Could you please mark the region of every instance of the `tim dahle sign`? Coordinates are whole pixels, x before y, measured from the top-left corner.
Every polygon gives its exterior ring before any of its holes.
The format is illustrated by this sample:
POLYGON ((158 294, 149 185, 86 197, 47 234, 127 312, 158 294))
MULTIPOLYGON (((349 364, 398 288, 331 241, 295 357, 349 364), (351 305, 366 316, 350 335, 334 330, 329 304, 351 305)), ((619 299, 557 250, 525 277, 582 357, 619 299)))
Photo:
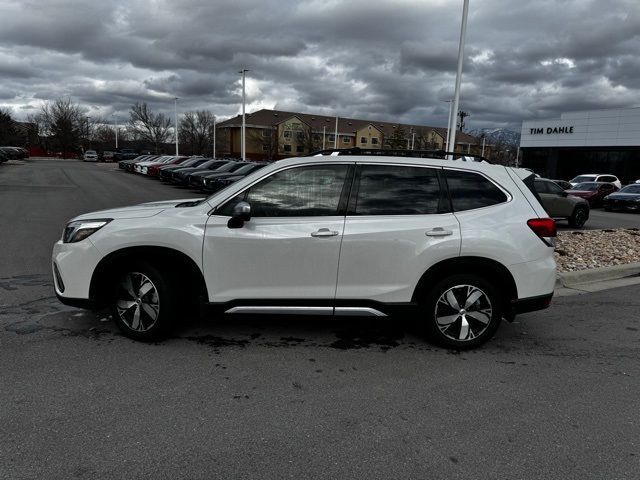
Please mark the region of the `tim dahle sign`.
POLYGON ((548 127, 545 129, 544 127, 536 128, 530 128, 530 135, 542 134, 546 133, 547 134, 570 134, 574 133, 574 126, 563 126, 561 127, 548 127))

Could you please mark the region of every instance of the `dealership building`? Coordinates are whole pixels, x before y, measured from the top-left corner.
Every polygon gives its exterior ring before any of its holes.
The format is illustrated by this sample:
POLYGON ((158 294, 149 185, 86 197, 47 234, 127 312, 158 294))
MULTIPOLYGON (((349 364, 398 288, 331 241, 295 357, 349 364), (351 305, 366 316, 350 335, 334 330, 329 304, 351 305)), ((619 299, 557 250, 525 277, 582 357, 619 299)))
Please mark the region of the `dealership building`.
POLYGON ((623 183, 640 179, 640 108, 627 108, 623 109, 609 109, 564 113, 558 118, 539 120, 523 121, 520 142, 522 166, 530 168, 541 175, 553 179, 570 179, 577 175, 587 173, 609 173, 618 176, 623 183))

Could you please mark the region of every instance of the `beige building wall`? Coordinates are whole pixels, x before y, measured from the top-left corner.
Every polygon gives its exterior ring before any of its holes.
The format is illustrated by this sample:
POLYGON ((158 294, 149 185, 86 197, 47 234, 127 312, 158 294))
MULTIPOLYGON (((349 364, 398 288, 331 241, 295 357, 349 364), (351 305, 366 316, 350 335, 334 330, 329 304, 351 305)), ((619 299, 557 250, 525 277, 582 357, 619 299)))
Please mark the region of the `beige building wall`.
POLYGON ((370 124, 356 131, 355 142, 355 146, 362 148, 382 148, 383 139, 383 135, 381 131, 373 125, 370 124))

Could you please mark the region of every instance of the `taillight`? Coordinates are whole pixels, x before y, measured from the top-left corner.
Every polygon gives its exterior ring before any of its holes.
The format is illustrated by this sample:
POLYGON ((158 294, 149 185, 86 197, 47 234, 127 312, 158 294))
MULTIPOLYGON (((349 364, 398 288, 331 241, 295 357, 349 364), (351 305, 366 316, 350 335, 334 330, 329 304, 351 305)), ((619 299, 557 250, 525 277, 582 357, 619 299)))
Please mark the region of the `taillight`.
POLYGON ((536 235, 549 246, 553 246, 553 238, 557 236, 557 232, 556 223, 554 219, 548 218, 535 218, 527 221, 527 224, 536 235))

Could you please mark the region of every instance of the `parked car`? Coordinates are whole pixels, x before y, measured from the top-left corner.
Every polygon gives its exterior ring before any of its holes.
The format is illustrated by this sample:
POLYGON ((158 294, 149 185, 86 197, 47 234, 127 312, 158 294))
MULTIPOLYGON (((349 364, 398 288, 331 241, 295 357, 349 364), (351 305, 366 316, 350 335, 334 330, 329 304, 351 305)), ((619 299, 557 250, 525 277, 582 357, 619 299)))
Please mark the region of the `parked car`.
POLYGON ((219 190, 266 166, 266 163, 250 163, 233 172, 209 174, 200 178, 202 183, 197 185, 203 190, 209 192, 214 192, 219 190))
POLYGON ((555 180, 550 180, 552 181, 562 188, 564 190, 568 190, 572 188, 573 187, 570 182, 563 180, 557 180, 553 179, 555 180))
POLYGON ((208 160, 200 164, 189 167, 180 168, 173 171, 172 175, 171 182, 176 185, 184 186, 188 185, 188 175, 194 172, 217 169, 227 165, 235 165, 237 162, 229 162, 222 160, 207 159, 208 160))
POLYGON ((8 154, 3 150, 0 147, 0 164, 5 162, 9 160, 10 159, 8 154))
POLYGON ((619 190, 622 185, 620 181, 616 176, 608 174, 583 174, 576 177, 569 181, 574 188, 578 183, 593 182, 598 182, 613 183, 619 190))
POLYGON ((132 164, 134 173, 142 174, 146 175, 148 166, 157 163, 166 163, 176 158, 175 156, 168 155, 166 156, 162 156, 158 157, 152 156, 144 161, 136 162, 132 164))
POLYGON ((159 170, 158 179, 164 182, 171 182, 174 171, 183 168, 196 166, 201 164, 211 159, 207 158, 192 158, 187 160, 179 165, 170 165, 162 167, 159 170))
POLYGON ((119 168, 127 170, 129 172, 133 171, 133 164, 137 163, 137 162, 146 160, 153 157, 154 156, 148 155, 142 155, 132 159, 122 160, 118 161, 119 168))
POLYGON ((589 217, 590 209, 588 201, 582 198, 571 195, 556 183, 549 179, 536 178, 534 182, 535 188, 541 199, 544 207, 549 216, 555 219, 561 218, 566 219, 571 227, 578 228, 582 228, 589 217))
POLYGON ((169 161, 165 162, 154 162, 148 165, 146 174, 151 177, 157 177, 159 173, 160 168, 167 166, 176 166, 181 164, 190 159, 192 157, 172 157, 169 161))
POLYGON ((86 150, 83 156, 83 161, 88 162, 88 161, 93 162, 97 162, 98 160, 98 155, 96 151, 94 150, 86 150))
POLYGON ((202 180, 205 176, 216 175, 224 175, 233 173, 248 165, 247 162, 237 162, 232 161, 215 168, 208 168, 202 171, 198 170, 187 175, 186 182, 187 185, 193 188, 200 189, 202 186, 202 180))
POLYGON ((16 159, 24 158, 25 155, 23 151, 22 151, 16 147, 6 146, 2 146, 4 147, 0 147, 0 151, 3 151, 7 158, 11 160, 16 159))
POLYGON ((102 161, 106 162, 110 162, 114 161, 114 152, 112 151, 103 151, 102 154, 102 161))
POLYGON ((122 149, 115 151, 113 157, 115 161, 125 160, 129 159, 133 159, 139 156, 139 154, 132 149, 122 149))
POLYGON ((619 210, 640 211, 640 184, 632 184, 624 187, 619 191, 608 195, 604 198, 603 204, 606 211, 619 210))
POLYGON ((618 189, 613 183, 593 182, 584 182, 576 185, 570 190, 565 191, 570 195, 583 198, 587 200, 591 208, 599 206, 602 204, 604 197, 618 190, 618 189))
POLYGON ((353 155, 295 158, 274 162, 208 198, 155 202, 80 215, 66 224, 62 238, 54 245, 52 259, 55 293, 63 303, 86 308, 110 307, 117 326, 130 338, 147 341, 165 336, 173 324, 202 306, 231 315, 247 313, 385 316, 413 310, 425 335, 447 347, 462 349, 478 346, 492 337, 504 318, 512 321, 517 313, 548 308, 554 292, 556 272, 553 250, 556 225, 536 198, 532 173, 522 169, 465 160, 364 155, 353 155))

